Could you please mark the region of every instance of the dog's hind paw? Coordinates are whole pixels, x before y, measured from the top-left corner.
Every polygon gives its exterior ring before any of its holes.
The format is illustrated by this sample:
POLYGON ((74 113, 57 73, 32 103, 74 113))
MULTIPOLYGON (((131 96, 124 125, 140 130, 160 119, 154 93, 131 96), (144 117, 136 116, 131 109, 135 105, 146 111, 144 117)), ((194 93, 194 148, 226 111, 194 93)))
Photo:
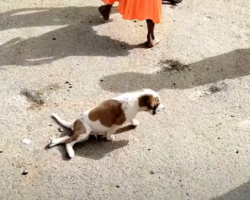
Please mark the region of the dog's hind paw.
POLYGON ((68 151, 68 156, 72 159, 75 155, 74 151, 70 151, 69 153, 68 151))
POLYGON ((50 140, 49 146, 50 148, 56 145, 57 143, 56 144, 56 139, 52 138, 50 140))

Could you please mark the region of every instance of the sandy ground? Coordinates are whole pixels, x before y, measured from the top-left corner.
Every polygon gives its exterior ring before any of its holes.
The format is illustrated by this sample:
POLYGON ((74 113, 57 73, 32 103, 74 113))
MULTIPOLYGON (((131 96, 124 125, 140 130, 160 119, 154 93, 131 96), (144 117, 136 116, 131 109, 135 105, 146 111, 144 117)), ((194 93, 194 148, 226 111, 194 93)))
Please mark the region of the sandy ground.
POLYGON ((56 199, 95 199, 130 200, 134 199, 167 200, 246 200, 250 199, 250 64, 250 0, 229 1, 223 0, 185 0, 175 8, 169 5, 163 5, 164 22, 156 26, 156 33, 162 42, 154 49, 145 49, 138 45, 146 40, 146 23, 138 21, 124 21, 114 7, 112 13, 113 23, 103 23, 97 10, 102 2, 98 0, 25 0, 19 1, 5 0, 0 2, 0 133, 0 199, 7 200, 20 199, 33 200, 56 199), (57 124, 52 121, 50 114, 55 112, 68 121, 80 115, 82 111, 120 93, 146 87, 151 88, 159 92, 167 109, 154 117, 144 113, 137 115, 142 124, 134 130, 128 127, 119 131, 114 142, 108 142, 104 139, 92 140, 75 146, 76 156, 72 161, 68 159, 63 145, 48 150, 44 149, 50 138, 61 136, 57 124), (21 143, 24 138, 31 139, 31 144, 21 143), (23 168, 29 171, 28 175, 22 175, 23 168))

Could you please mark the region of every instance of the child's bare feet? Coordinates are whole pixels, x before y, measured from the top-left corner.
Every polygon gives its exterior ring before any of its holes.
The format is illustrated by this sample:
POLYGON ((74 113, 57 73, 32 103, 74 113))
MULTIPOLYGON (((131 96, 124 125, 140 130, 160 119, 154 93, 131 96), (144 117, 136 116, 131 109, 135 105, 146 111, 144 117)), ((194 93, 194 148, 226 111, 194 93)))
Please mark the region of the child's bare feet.
POLYGON ((160 41, 159 39, 155 37, 154 40, 151 36, 149 37, 148 38, 148 39, 146 43, 145 42, 146 47, 151 48, 157 45, 160 41))
POLYGON ((98 9, 100 13, 105 21, 109 21, 110 14, 110 10, 108 6, 109 5, 102 5, 104 6, 100 6, 98 9))

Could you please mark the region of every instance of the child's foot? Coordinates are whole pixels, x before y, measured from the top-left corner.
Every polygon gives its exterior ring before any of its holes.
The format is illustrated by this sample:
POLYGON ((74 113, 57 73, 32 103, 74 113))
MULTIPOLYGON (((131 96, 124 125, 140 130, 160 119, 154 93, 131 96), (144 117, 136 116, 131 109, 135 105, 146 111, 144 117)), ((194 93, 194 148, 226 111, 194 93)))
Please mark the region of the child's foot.
POLYGON ((157 45, 160 41, 160 40, 156 38, 154 39, 153 40, 150 36, 150 39, 145 43, 146 47, 151 48, 157 45))
POLYGON ((104 6, 100 6, 98 9, 100 13, 105 21, 109 21, 110 11, 111 10, 107 9, 107 5, 102 5, 104 6))

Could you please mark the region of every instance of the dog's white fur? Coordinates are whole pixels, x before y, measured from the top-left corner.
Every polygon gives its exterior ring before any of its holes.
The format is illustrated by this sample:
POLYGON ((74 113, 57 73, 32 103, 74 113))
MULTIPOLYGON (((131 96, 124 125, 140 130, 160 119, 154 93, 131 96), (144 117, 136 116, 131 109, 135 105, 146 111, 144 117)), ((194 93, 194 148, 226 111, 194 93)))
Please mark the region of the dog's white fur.
MULTIPOLYGON (((159 99, 159 104, 155 112, 155 113, 151 110, 148 111, 152 115, 158 112, 165 107, 160 103, 161 99, 157 92, 150 89, 143 89, 143 90, 127 93, 125 93, 114 98, 113 99, 121 102, 123 111, 125 115, 126 121, 121 125, 112 125, 111 127, 107 127, 101 124, 99 120, 95 121, 90 120, 88 116, 89 113, 92 109, 85 111, 80 118, 77 118, 82 122, 86 129, 86 133, 79 136, 76 141, 73 141, 69 143, 66 143, 66 149, 70 158, 73 158, 75 154, 73 149, 73 145, 78 142, 82 142, 88 139, 90 134, 98 135, 102 135, 106 136, 107 140, 113 140, 114 136, 113 134, 127 122, 131 122, 133 126, 137 126, 141 123, 135 118, 138 112, 143 111, 147 111, 144 107, 140 107, 138 104, 138 98, 143 95, 151 95, 159 99)), ((71 122, 67 122, 62 119, 56 114, 51 115, 63 126, 68 128, 73 129, 75 121, 71 122)), ((58 144, 65 143, 71 136, 65 136, 57 139, 52 139, 49 146, 52 147, 58 144)))

